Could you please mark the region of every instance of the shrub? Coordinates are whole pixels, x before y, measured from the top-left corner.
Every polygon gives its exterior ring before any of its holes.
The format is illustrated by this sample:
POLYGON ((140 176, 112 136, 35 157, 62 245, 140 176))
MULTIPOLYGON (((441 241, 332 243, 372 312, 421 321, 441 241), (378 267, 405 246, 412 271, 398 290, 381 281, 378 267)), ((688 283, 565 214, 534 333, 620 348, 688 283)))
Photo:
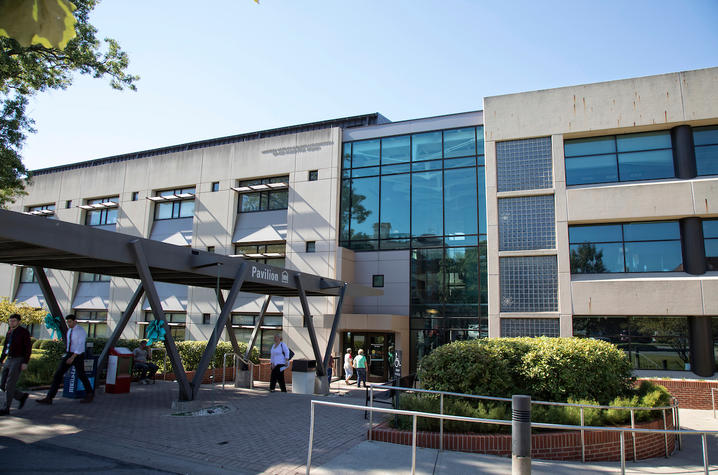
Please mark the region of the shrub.
MULTIPOLYGON (((469 417, 498 420, 510 420, 510 410, 506 404, 498 404, 473 401, 459 398, 445 397, 444 402, 444 414, 469 417)), ((399 405, 400 409, 440 414, 440 400, 438 396, 403 394, 400 398, 399 405)), ((501 425, 445 420, 443 429, 447 432, 462 432, 485 433, 510 432, 510 426, 501 425)), ((439 431, 440 423, 439 419, 429 418, 417 418, 417 430, 439 431)), ((398 428, 405 430, 411 430, 413 426, 413 418, 409 416, 398 416, 398 428)))

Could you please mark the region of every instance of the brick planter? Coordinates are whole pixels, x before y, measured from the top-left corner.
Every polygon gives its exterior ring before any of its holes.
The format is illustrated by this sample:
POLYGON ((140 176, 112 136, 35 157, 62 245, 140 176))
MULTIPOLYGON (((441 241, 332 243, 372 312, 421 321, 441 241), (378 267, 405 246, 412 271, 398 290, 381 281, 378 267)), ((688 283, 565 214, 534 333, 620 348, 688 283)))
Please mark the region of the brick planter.
MULTIPOLYGON (((664 386, 678 401, 680 408, 709 410, 712 409, 711 398, 711 388, 718 388, 718 381, 714 380, 691 380, 640 378, 638 381, 646 380, 656 384, 664 386)), ((718 405, 718 394, 716 394, 716 402, 718 405)))
MULTIPOLYGON (((270 359, 260 359, 260 364, 254 366, 253 376, 255 381, 269 382, 271 373, 270 363, 270 359)), ((211 376, 214 376, 213 382, 218 383, 222 381, 222 368, 215 368, 206 371, 202 382, 204 384, 208 384, 212 382, 211 376)), ((289 367, 284 371, 285 383, 291 384, 292 380, 292 366, 290 361, 289 367)), ((228 383, 233 382, 234 371, 234 367, 227 367, 225 378, 228 383)), ((176 379, 174 373, 168 373, 164 375, 165 379, 173 380, 176 379)), ((190 381, 195 377, 195 371, 188 371, 187 376, 190 381)), ((163 379, 163 375, 159 373, 156 379, 163 379)))
MULTIPOLYGON (((532 434, 532 458, 548 460, 581 460, 581 435, 579 430, 532 434)), ((444 433, 444 450, 480 453, 511 457, 511 434, 478 434, 472 433, 450 434, 444 433)), ((620 461, 620 434, 616 432, 585 431, 585 445, 586 461, 620 461)), ((656 457, 662 457, 666 455, 664 434, 640 434, 636 433, 636 447, 637 459, 644 459, 656 457)), ((394 429, 383 423, 373 428, 371 440, 408 445, 412 443, 412 432, 394 429)), ((417 447, 439 448, 439 432, 417 431, 417 447)), ((633 439, 629 433, 625 434, 625 452, 626 460, 633 460, 633 439)), ((652 422, 636 424, 636 428, 663 429, 663 420, 657 420, 652 422)), ((668 454, 674 453, 675 435, 668 434, 668 454)), ((670 415, 667 421, 667 429, 674 428, 670 415)))

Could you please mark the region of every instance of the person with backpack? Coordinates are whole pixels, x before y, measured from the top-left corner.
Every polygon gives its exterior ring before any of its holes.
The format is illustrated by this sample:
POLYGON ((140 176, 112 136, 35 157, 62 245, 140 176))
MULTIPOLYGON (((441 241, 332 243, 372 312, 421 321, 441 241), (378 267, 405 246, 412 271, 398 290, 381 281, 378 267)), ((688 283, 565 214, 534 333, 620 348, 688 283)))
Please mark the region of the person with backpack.
POLYGON ((270 355, 271 353, 270 361, 271 371, 269 392, 274 392, 277 381, 280 387, 281 392, 286 392, 286 388, 284 376, 284 371, 287 367, 292 356, 292 352, 282 340, 282 336, 278 333, 274 335, 274 342, 271 348, 270 355))

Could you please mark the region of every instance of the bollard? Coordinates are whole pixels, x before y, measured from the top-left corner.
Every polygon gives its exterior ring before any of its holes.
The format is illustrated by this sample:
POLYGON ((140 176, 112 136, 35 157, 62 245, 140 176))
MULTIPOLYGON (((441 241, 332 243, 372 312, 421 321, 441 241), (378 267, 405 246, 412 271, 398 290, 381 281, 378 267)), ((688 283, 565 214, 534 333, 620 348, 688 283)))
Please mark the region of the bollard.
POLYGON ((520 395, 512 395, 512 475, 531 475, 531 401, 530 396, 520 395))

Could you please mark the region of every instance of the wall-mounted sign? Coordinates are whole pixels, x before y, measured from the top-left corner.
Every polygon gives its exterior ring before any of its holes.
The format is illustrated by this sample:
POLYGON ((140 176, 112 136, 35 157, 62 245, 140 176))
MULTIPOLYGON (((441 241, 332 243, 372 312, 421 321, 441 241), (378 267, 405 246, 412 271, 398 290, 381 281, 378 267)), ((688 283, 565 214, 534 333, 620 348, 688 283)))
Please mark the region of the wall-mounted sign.
POLYGON ((263 154, 271 154, 275 156, 285 155, 298 153, 302 153, 321 150, 322 147, 331 145, 335 142, 329 141, 325 142, 315 143, 304 145, 302 145, 272 149, 262 151, 263 154))

